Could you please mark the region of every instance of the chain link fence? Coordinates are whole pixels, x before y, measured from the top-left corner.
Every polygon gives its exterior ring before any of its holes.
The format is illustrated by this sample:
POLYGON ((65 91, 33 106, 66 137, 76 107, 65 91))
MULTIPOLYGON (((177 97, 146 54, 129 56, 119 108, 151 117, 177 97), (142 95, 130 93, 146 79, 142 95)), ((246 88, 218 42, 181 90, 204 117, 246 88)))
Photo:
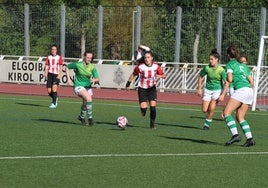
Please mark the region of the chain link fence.
POLYGON ((256 65, 258 54, 259 41, 261 35, 265 35, 266 31, 267 17, 265 8, 255 9, 257 8, 208 8, 178 7, 167 8, 163 7, 94 7, 83 7, 78 9, 64 6, 59 6, 18 4, 10 6, 4 4, 0 4, 0 54, 5 55, 43 56, 49 53, 51 44, 59 44, 61 55, 71 58, 79 58, 85 49, 90 49, 96 54, 96 58, 103 59, 111 59, 130 60, 134 49, 141 43, 151 47, 157 61, 166 62, 197 63, 208 63, 208 56, 212 48, 217 48, 222 56, 222 63, 226 63, 226 50, 229 45, 234 44, 239 48, 241 53, 248 56, 250 65, 256 65))

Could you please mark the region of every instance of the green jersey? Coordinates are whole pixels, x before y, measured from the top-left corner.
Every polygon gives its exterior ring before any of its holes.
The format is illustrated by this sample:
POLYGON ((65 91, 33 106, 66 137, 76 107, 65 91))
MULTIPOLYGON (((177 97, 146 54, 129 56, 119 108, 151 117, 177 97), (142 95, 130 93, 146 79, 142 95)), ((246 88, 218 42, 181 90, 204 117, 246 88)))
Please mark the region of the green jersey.
POLYGON ((200 76, 203 77, 207 75, 207 78, 205 88, 209 90, 216 91, 214 90, 219 90, 223 89, 223 79, 225 82, 226 78, 226 73, 223 67, 219 66, 215 67, 209 66, 211 65, 206 65, 202 70, 200 73, 200 76))
POLYGON ((251 86, 250 82, 248 78, 251 74, 251 72, 247 65, 243 63, 242 63, 237 62, 232 64, 227 64, 226 68, 228 73, 230 72, 232 73, 233 83, 232 81, 235 90, 245 87, 251 87, 251 86))
POLYGON ((99 78, 98 72, 94 65, 94 64, 89 63, 87 66, 84 62, 75 62, 68 64, 68 69, 74 69, 75 74, 74 87, 81 86, 85 87, 90 88, 91 86, 90 78, 99 78))
MULTIPOLYGON (((239 62, 235 59, 232 59, 226 63, 226 70, 228 74, 227 67, 227 66, 231 66, 231 65, 239 62)), ((230 82, 229 87, 229 88, 233 88, 234 87, 232 82, 231 84, 230 82)))

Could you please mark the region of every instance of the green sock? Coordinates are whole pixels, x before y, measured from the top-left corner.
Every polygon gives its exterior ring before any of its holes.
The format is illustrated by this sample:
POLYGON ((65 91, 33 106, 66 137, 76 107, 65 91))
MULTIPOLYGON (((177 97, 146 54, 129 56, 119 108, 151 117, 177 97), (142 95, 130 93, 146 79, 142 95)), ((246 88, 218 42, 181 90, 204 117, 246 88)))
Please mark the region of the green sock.
POLYGON ((84 119, 87 113, 87 109, 86 106, 81 106, 80 117, 84 119))
POLYGON ((235 120, 234 119, 231 115, 227 115, 229 116, 225 116, 225 120, 228 127, 232 134, 233 135, 237 135, 238 133, 235 120))
POLYGON ((248 123, 246 120, 244 120, 240 122, 240 125, 247 139, 252 138, 252 135, 249 124, 248 123))
POLYGON ((88 118, 92 118, 92 102, 87 102, 86 105, 87 112, 88 116, 88 118))
POLYGON ((212 123, 212 119, 206 119, 204 125, 205 126, 210 127, 211 123, 212 123))

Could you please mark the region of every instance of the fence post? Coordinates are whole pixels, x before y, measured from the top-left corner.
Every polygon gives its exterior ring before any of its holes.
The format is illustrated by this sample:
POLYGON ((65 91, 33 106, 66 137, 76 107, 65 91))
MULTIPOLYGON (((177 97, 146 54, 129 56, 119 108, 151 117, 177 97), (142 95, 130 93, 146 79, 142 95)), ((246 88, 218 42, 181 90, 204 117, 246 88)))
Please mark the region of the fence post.
POLYGON ((181 27, 182 13, 182 9, 181 7, 177 7, 176 16, 176 32, 175 47, 175 62, 180 62, 180 51, 181 35, 181 27))
POLYGON ((30 56, 30 42, 29 27, 29 4, 26 3, 24 6, 24 16, 25 14, 24 21, 24 29, 25 35, 24 33, 25 37, 25 56, 30 56))
POLYGON ((60 48, 61 52, 60 52, 63 57, 65 57, 65 43, 66 35, 65 37, 66 23, 66 12, 65 5, 61 5, 61 24, 60 28, 61 26, 60 31, 61 35, 60 36, 60 48))
POLYGON ((220 54, 221 56, 222 37, 222 32, 223 16, 223 10, 220 6, 218 9, 218 17, 217 32, 217 45, 216 43, 217 47, 216 45, 217 50, 220 54))
POLYGON ((102 49, 103 33, 103 8, 100 4, 100 6, 98 6, 98 40, 97 55, 97 59, 102 59, 102 49))
POLYGON ((136 11, 137 9, 137 25, 136 29, 137 27, 136 32, 136 38, 137 36, 136 41, 136 45, 135 49, 137 49, 138 45, 140 44, 141 32, 141 7, 139 6, 138 5, 136 11))

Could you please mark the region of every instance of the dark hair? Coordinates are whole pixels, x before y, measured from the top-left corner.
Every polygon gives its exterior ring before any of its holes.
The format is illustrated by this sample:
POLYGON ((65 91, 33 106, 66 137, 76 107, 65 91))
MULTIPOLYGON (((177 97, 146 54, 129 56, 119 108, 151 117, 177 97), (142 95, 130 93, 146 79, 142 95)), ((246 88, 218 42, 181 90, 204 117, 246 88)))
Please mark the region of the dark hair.
POLYGON ((231 58, 236 58, 236 60, 239 56, 239 53, 237 48, 236 47, 232 45, 233 46, 229 46, 227 50, 227 55, 231 58))
POLYGON ((86 50, 83 55, 84 57, 88 54, 92 54, 92 58, 91 62, 93 62, 94 57, 94 53, 92 51, 88 50, 86 50))
POLYGON ((58 46, 56 44, 52 44, 50 48, 55 47, 58 49, 58 46))
POLYGON ((152 52, 152 51, 146 51, 144 54, 145 57, 145 54, 150 54, 153 58, 154 56, 152 52))
POLYGON ((213 50, 212 48, 210 55, 208 56, 212 56, 218 59, 219 61, 220 59, 220 54, 218 53, 216 48, 214 48, 213 50))

